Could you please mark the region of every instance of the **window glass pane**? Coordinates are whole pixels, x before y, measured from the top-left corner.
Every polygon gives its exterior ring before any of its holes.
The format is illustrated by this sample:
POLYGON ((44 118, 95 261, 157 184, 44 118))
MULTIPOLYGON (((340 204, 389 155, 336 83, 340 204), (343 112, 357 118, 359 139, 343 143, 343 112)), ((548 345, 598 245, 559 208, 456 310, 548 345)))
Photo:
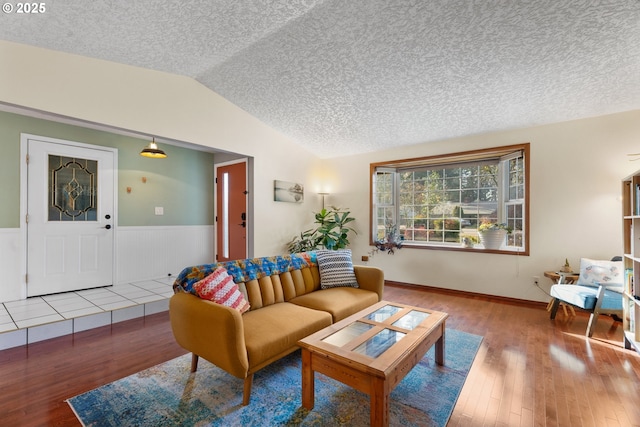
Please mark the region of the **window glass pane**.
POLYGON ((444 170, 440 168, 432 168, 428 174, 429 178, 434 180, 438 178, 443 178, 444 176, 444 170))
POLYGON ((434 178, 427 181, 428 188, 431 190, 443 190, 445 187, 444 183, 445 181, 444 180, 437 177, 434 177, 434 178))
POLYGON ((421 170, 414 172, 414 179, 420 181, 425 181, 429 176, 429 171, 424 170, 420 171, 421 170))
POLYGON ((395 172, 387 171, 376 171, 373 177, 375 192, 373 199, 375 208, 375 217, 373 222, 373 238, 376 240, 382 239, 385 234, 385 228, 387 224, 395 223, 395 211, 394 180, 395 172))
POLYGON ((484 188, 479 190, 479 202, 497 201, 497 189, 495 188, 488 189, 484 188))
MULTIPOLYGON (((478 201, 479 194, 479 190, 475 189, 466 189, 468 190, 463 190, 461 193, 461 201, 465 203, 473 204, 473 203, 478 201)), ((465 204, 460 207, 464 210, 466 210, 465 204)))
POLYGON ((445 181, 445 188, 448 189, 456 189, 460 188, 460 179, 457 177, 453 177, 455 178, 447 178, 445 181))
POLYGON ((492 184, 497 183, 498 160, 475 165, 456 165, 444 167, 417 169, 401 172, 399 176, 401 180, 400 186, 402 191, 399 200, 400 215, 405 221, 405 240, 412 241, 447 242, 458 243, 460 238, 460 230, 469 229, 473 224, 476 228, 480 218, 496 218, 497 205, 479 207, 482 202, 491 202, 497 199, 498 191, 497 186, 486 187, 487 183, 492 184), (483 174, 485 187, 480 189, 478 174, 483 174))
MULTIPOLYGON (((445 201, 448 203, 455 203, 460 202, 461 194, 459 190, 455 190, 457 191, 448 191, 444 193, 445 197, 445 201)), ((453 210, 457 207, 459 207, 459 205, 457 205, 448 210, 453 210)))
POLYGON ((399 188, 400 196, 403 197, 408 194, 412 194, 413 190, 413 182, 409 181, 401 181, 400 184, 399 188))
POLYGON ((509 173, 509 187, 508 196, 510 200, 517 199, 522 199, 524 196, 524 174, 523 157, 516 157, 508 161, 509 173))
POLYGON ((461 188, 467 188, 471 189, 479 187, 478 186, 478 177, 476 176, 464 176, 461 181, 461 188))
POLYGON ((517 187, 511 186, 509 188, 509 199, 513 199, 517 198, 518 193, 517 191, 517 187))

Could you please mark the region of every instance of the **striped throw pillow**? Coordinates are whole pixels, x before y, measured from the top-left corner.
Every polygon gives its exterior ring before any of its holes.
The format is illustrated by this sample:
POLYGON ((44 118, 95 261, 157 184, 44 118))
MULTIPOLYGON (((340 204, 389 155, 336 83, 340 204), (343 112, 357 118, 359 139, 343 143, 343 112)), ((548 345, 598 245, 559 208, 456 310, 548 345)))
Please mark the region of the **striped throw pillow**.
POLYGON ((200 298, 206 299, 222 305, 236 309, 242 313, 246 312, 251 307, 246 300, 231 276, 228 274, 226 269, 222 267, 218 267, 209 275, 203 279, 197 282, 193 285, 193 289, 200 298))
POLYGON ((351 287, 358 288, 359 286, 357 282, 352 261, 351 250, 346 249, 342 250, 320 250, 316 251, 317 261, 320 275, 321 287, 323 289, 338 287, 351 287))

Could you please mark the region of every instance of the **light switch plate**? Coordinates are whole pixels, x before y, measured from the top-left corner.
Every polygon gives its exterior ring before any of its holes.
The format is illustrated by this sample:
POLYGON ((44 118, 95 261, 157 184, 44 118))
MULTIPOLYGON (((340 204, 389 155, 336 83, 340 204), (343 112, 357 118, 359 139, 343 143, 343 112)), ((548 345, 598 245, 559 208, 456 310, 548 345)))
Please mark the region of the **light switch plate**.
POLYGON ((164 210, 163 207, 155 207, 155 215, 162 215, 164 214, 164 210))

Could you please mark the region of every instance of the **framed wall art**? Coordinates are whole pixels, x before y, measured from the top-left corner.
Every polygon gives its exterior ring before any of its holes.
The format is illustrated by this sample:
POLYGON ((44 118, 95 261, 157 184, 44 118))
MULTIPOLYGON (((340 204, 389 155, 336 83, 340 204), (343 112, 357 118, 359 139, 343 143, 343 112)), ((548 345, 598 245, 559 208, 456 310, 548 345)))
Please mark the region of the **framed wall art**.
POLYGON ((274 201, 282 202, 297 203, 302 203, 304 199, 304 188, 303 184, 284 181, 274 180, 274 201))

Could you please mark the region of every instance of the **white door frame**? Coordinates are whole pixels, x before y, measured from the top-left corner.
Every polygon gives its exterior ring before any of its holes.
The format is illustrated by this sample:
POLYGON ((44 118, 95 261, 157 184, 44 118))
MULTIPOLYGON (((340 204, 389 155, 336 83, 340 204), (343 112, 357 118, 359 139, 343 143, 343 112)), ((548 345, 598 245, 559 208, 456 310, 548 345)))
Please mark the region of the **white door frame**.
POLYGON ((114 278, 114 285, 117 274, 117 265, 116 249, 117 245, 118 203, 118 150, 114 148, 67 140, 60 139, 25 133, 21 133, 20 142, 20 222, 22 253, 21 259, 20 290, 20 299, 27 299, 27 267, 28 253, 27 222, 26 224, 27 212, 28 170, 27 164, 28 144, 28 139, 36 139, 40 141, 82 148, 106 151, 113 153, 113 186, 114 190, 113 205, 113 213, 114 219, 112 227, 113 237, 112 277, 114 278))
MULTIPOLYGON (((253 216, 249 210, 251 194, 250 187, 251 185, 249 179, 249 159, 245 157, 237 159, 214 164, 214 181, 217 177, 218 169, 217 168, 245 162, 245 170, 247 191, 249 191, 248 196, 245 201, 245 206, 248 218, 247 220, 247 224, 245 244, 245 252, 248 258, 252 256, 249 243, 252 238, 253 216)), ((217 225, 217 221, 215 221, 215 217, 217 213, 218 202, 217 185, 214 185, 214 258, 214 263, 217 258, 217 246, 218 240, 217 225)))

